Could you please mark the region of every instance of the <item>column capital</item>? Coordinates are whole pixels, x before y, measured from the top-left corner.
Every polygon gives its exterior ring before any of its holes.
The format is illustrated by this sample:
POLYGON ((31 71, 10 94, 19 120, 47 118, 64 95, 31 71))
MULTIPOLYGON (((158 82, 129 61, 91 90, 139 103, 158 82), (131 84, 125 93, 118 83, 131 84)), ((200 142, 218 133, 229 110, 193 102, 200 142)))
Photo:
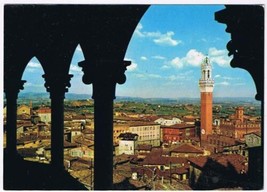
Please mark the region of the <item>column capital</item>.
POLYGON ((130 65, 131 65, 131 61, 121 61, 111 60, 113 59, 107 60, 102 59, 100 60, 96 60, 91 63, 90 62, 85 60, 81 62, 78 63, 79 67, 82 67, 83 73, 84 71, 83 82, 86 84, 93 84, 93 98, 110 98, 110 96, 113 100, 115 97, 115 91, 116 83, 121 84, 125 83, 126 79, 126 75, 124 74, 127 69, 126 67, 130 65))
POLYGON ((44 85, 46 88, 47 92, 54 93, 63 93, 68 92, 68 88, 71 87, 70 80, 73 76, 72 74, 63 75, 61 74, 53 74, 51 75, 45 74, 41 76, 45 79, 45 83, 44 85))
POLYGON ((4 82, 4 92, 7 94, 16 94, 16 96, 17 98, 17 94, 19 93, 19 91, 24 89, 24 83, 26 83, 26 80, 22 80, 10 79, 5 79, 4 82))

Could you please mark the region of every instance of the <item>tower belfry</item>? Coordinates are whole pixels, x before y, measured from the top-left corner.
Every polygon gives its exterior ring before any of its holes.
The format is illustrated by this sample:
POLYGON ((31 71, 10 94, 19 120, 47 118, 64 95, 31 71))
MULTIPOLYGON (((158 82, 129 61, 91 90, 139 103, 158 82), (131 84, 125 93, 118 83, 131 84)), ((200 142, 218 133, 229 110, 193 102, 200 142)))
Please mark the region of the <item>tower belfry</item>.
POLYGON ((201 96, 201 112, 200 116, 201 120, 201 140, 207 140, 207 135, 213 134, 212 133, 212 102, 213 94, 214 82, 212 78, 212 67, 211 65, 208 57, 205 57, 201 65, 201 77, 199 81, 199 85, 201 96))

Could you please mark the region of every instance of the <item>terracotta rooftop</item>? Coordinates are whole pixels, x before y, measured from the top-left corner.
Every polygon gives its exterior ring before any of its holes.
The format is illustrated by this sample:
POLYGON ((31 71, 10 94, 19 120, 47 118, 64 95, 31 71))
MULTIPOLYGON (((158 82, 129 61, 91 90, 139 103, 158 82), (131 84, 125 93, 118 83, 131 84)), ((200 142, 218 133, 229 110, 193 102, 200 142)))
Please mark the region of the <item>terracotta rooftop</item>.
POLYGON ((87 129, 85 129, 81 131, 85 134, 94 134, 94 130, 86 128, 87 129))
POLYGON ((152 145, 142 144, 141 145, 137 145, 137 146, 136 150, 140 150, 151 151, 152 149, 152 145))
POLYGON ((190 158, 187 160, 191 163, 189 164, 195 165, 201 169, 205 168, 214 170, 215 169, 219 170, 219 172, 222 168, 224 169, 227 167, 231 166, 232 167, 236 170, 237 173, 240 173, 242 169, 243 170, 247 171, 247 166, 245 165, 246 161, 245 157, 237 154, 231 154, 227 155, 220 155, 204 156, 192 158, 190 158))
POLYGON ((179 146, 178 147, 171 150, 171 152, 180 153, 194 153, 203 154, 203 150, 200 148, 196 146, 194 146, 186 143, 184 144, 183 144, 179 146))
POLYGON ((30 119, 32 117, 30 115, 26 114, 21 114, 17 115, 17 117, 18 120, 30 119))
POLYGON ((175 164, 184 164, 188 161, 187 160, 186 158, 178 157, 168 157, 160 156, 156 156, 149 154, 151 155, 147 155, 147 156, 142 163, 144 165, 169 165, 170 163, 175 164))
POLYGON ((51 113, 51 109, 46 107, 44 108, 40 108, 37 110, 36 110, 39 114, 42 113, 51 113))
POLYGON ((127 178, 123 176, 124 175, 119 174, 115 171, 114 170, 113 177, 113 184, 115 184, 123 182, 123 181, 127 178))
POLYGON ((125 163, 129 161, 136 156, 131 155, 123 154, 122 154, 120 155, 114 156, 113 159, 113 164, 120 164, 125 163))
POLYGON ((141 119, 148 121, 153 121, 153 122, 161 117, 159 116, 145 116, 141 119))
POLYGON ((146 183, 141 180, 140 181, 138 180, 129 179, 129 183, 133 185, 138 189, 145 188, 146 187, 146 183))
POLYGON ((72 116, 72 120, 83 120, 87 118, 86 115, 74 115, 76 116, 72 116))
MULTIPOLYGON (((74 148, 78 146, 77 144, 68 142, 64 140, 64 148, 74 148)), ((50 150, 51 148, 51 144, 46 147, 45 148, 46 150, 50 150)))
POLYGON ((261 137, 261 132, 259 131, 255 132, 253 132, 245 134, 243 135, 249 135, 254 134, 259 137, 261 137))
POLYGON ((30 127, 35 126, 29 121, 18 121, 17 123, 17 127, 23 126, 24 127, 30 127))

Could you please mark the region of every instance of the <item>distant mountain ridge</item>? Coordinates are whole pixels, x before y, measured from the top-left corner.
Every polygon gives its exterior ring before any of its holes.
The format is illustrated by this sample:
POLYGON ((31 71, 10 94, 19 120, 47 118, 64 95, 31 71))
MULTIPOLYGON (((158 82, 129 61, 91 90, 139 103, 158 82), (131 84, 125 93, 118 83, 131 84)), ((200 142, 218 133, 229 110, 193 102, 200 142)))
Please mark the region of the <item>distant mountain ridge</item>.
MULTIPOLYGON (((139 97, 121 96, 116 96, 115 102, 119 102, 123 101, 127 102, 144 102, 154 104, 162 104, 183 103, 188 103, 197 104, 200 102, 200 98, 189 98, 185 97, 179 98, 143 98, 139 97)), ((22 92, 20 93, 19 94, 19 100, 24 100, 22 99, 30 100, 34 100, 38 99, 43 100, 48 99, 50 98, 49 93, 45 92, 41 93, 29 92, 22 92)), ((214 104, 222 102, 258 102, 260 101, 256 101, 253 97, 214 97, 213 100, 214 104)), ((65 99, 68 100, 82 100, 91 99, 93 95, 87 94, 66 93, 65 95, 65 99)))

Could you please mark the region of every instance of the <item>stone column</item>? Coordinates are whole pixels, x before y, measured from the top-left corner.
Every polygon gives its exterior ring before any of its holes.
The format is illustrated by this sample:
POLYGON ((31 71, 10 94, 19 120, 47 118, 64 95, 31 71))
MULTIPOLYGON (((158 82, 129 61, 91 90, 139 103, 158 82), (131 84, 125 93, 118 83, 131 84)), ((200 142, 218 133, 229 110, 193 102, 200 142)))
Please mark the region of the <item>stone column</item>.
POLYGON ((5 86, 4 87, 4 91, 6 95, 7 108, 6 131, 6 151, 9 157, 15 157, 17 154, 17 147, 16 149, 17 143, 17 99, 19 91, 24 89, 23 86, 26 81, 22 80, 17 81, 12 79, 13 80, 7 80, 4 82, 5 86))
POLYGON ((46 75, 46 74, 42 76, 44 77, 46 82, 45 86, 47 90, 50 94, 51 104, 51 164, 55 169, 60 171, 64 170, 64 104, 65 92, 68 92, 68 87, 70 87, 70 79, 74 76, 72 75, 62 75, 58 74, 46 75))
POLYGON ((84 61, 79 63, 79 66, 82 67, 84 72, 83 81, 86 84, 91 84, 92 82, 93 87, 94 111, 94 139, 94 190, 113 190, 113 101, 115 98, 115 93, 116 83, 122 84, 126 81, 126 77, 124 74, 126 67, 131 63, 128 61, 118 62, 111 60, 106 61, 100 60, 102 61, 96 61, 93 65, 84 61))

